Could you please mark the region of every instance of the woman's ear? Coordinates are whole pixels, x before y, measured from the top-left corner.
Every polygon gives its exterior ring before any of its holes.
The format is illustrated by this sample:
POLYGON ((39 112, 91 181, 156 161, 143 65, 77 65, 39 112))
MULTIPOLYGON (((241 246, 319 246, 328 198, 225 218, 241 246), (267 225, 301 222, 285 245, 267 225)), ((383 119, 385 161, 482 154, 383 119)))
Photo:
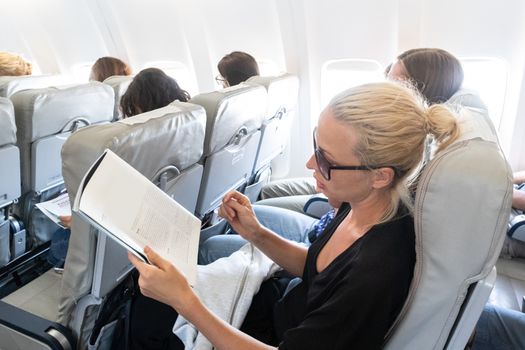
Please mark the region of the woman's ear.
POLYGON ((372 186, 375 188, 379 189, 388 187, 393 181, 394 179, 395 174, 394 169, 393 169, 389 167, 383 167, 374 170, 374 181, 372 186))

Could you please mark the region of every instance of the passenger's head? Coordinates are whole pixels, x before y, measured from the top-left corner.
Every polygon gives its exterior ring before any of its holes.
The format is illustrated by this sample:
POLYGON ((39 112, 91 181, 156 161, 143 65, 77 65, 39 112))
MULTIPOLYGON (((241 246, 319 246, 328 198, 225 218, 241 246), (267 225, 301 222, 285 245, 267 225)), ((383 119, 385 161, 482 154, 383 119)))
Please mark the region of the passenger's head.
POLYGON ((259 68, 257 63, 252 56, 244 52, 236 51, 228 54, 221 59, 218 64, 218 69, 221 76, 216 79, 222 83, 224 87, 233 86, 245 81, 253 76, 259 75, 259 68))
POLYGON ((112 57, 101 57, 96 61, 92 67, 89 79, 102 82, 103 81, 110 76, 119 75, 127 76, 132 74, 132 71, 130 67, 120 59, 112 57))
POLYGON ((11 76, 32 75, 32 64, 24 60, 21 56, 7 52, 0 52, 0 76, 11 76))
POLYGON ((180 88, 176 80, 165 74, 162 70, 155 68, 149 68, 143 70, 136 75, 130 84, 124 95, 122 96, 120 105, 124 118, 129 117, 163 107, 176 100, 183 102, 187 102, 190 98, 189 93, 180 88))
POLYGON ((391 82, 384 82, 359 86, 345 91, 333 98, 329 104, 321 114, 318 126, 314 134, 316 150, 306 166, 313 170, 320 191, 333 200, 354 204, 366 200, 372 196, 383 196, 389 204, 381 221, 387 221, 394 216, 401 201, 411 209, 411 200, 408 190, 408 179, 419 167, 424 152, 427 134, 434 135, 438 145, 438 152, 456 139, 459 132, 455 118, 446 107, 436 104, 428 108, 418 93, 405 86, 391 82), (340 167, 358 166, 358 169, 336 169, 340 167))
POLYGON ((387 73, 388 77, 395 80, 403 80, 408 81, 415 86, 426 99, 429 104, 439 103, 447 101, 450 97, 460 89, 463 82, 464 76, 463 70, 460 61, 454 56, 445 50, 433 48, 419 48, 406 51, 401 54, 397 57, 397 61, 393 63, 387 73))

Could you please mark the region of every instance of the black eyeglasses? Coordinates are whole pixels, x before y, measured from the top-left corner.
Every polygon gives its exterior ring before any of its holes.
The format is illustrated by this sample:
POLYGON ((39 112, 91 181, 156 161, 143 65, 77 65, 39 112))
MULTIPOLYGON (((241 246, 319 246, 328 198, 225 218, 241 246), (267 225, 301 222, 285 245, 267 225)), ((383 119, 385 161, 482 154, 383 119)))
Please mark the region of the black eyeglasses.
POLYGON ((339 166, 331 165, 324 155, 322 151, 317 147, 315 133, 316 135, 316 128, 313 133, 313 137, 314 153, 316 161, 319 171, 324 178, 329 181, 331 178, 331 170, 361 170, 368 171, 384 167, 388 167, 393 168, 395 172, 397 170, 393 167, 389 166, 360 165, 348 166, 339 166))
POLYGON ((220 75, 217 75, 215 78, 216 81, 219 85, 223 85, 228 81, 220 75))

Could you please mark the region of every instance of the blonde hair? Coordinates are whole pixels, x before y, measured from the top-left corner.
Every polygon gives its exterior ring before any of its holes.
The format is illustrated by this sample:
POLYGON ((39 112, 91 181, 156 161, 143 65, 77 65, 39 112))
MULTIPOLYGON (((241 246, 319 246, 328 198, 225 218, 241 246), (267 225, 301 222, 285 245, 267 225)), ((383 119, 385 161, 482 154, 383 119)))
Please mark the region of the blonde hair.
POLYGON ((413 89, 398 83, 385 82, 363 85, 346 90, 333 98, 329 105, 336 119, 354 128, 359 136, 355 152, 364 165, 393 167, 395 174, 390 189, 392 202, 380 222, 388 221, 396 215, 401 201, 410 211, 413 207, 411 198, 408 188, 408 181, 420 165, 425 149, 427 135, 433 135, 438 145, 436 153, 441 151, 454 141, 459 135, 459 129, 455 118, 451 111, 444 106, 437 104, 427 107, 421 95, 413 89))
POLYGON ((21 56, 17 55, 7 52, 0 52, 0 76, 11 76, 30 75, 32 72, 32 64, 24 60, 21 56))

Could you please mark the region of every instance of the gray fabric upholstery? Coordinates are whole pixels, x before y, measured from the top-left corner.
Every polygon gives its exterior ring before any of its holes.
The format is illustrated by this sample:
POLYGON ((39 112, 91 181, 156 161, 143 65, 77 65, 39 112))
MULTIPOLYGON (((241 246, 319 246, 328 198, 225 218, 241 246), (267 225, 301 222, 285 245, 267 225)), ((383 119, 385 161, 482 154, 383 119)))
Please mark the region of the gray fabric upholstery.
POLYGON ((25 76, 0 76, 0 97, 9 97, 19 91, 29 89, 35 89, 48 87, 53 86, 61 85, 65 83, 65 80, 63 76, 55 75, 42 75, 38 76, 30 75, 25 76))
MULTIPOLYGON (((88 127, 76 132, 67 140, 62 149, 63 171, 65 183, 72 202, 75 198, 80 181, 95 159, 107 148, 112 150, 148 178, 152 179, 158 170, 168 165, 173 165, 182 171, 190 167, 200 159, 204 142, 206 115, 203 107, 176 101, 166 107, 126 119, 110 124, 88 127)), ((93 278, 95 257, 96 231, 87 224, 74 215, 68 253, 65 266, 59 310, 59 322, 69 325, 76 301, 90 292, 93 278)))
POLYGON ((241 127, 247 127, 248 134, 260 128, 266 114, 267 102, 267 95, 265 89, 261 86, 253 86, 242 84, 218 91, 200 94, 191 99, 190 102, 203 106, 205 108, 207 116, 206 133, 204 145, 204 155, 205 157, 225 147, 232 138, 241 127))
POLYGON ((0 97, 0 146, 16 143, 16 128, 14 116, 14 109, 12 104, 10 100, 6 98, 0 97))
POLYGON ((68 132, 74 120, 81 117, 91 124, 110 121, 113 117, 113 90, 107 85, 97 82, 93 82, 77 86, 61 88, 50 88, 26 90, 14 94, 11 98, 15 108, 15 118, 17 126, 17 143, 21 151, 22 187, 23 192, 29 191, 35 179, 31 179, 32 163, 36 160, 32 158, 32 147, 34 142, 50 136, 68 132))
POLYGON ((122 118, 120 110, 120 101, 133 79, 133 76, 110 76, 102 82, 109 85, 113 88, 115 94, 114 97, 115 104, 114 107, 114 120, 118 120, 122 118))
MULTIPOLYGON (((512 191, 511 173, 494 135, 477 110, 464 108, 458 118, 462 132, 461 138, 429 162, 423 171, 417 190, 414 215, 416 232, 416 249, 417 259, 414 278, 409 297, 397 328, 386 345, 386 349, 443 349, 468 291, 469 286, 486 277, 493 268, 502 246, 509 214, 512 191)), ((476 311, 481 312, 482 304, 476 311)))
MULTIPOLYGON (((18 149, 15 145, 16 141, 16 127, 14 117, 14 111, 12 103, 9 99, 0 97, 0 208, 10 203, 21 195, 20 178, 20 154, 18 149)), ((0 216, 0 223, 2 220, 2 216, 0 216)), ((9 248, 4 246, 4 250, 9 248)))

